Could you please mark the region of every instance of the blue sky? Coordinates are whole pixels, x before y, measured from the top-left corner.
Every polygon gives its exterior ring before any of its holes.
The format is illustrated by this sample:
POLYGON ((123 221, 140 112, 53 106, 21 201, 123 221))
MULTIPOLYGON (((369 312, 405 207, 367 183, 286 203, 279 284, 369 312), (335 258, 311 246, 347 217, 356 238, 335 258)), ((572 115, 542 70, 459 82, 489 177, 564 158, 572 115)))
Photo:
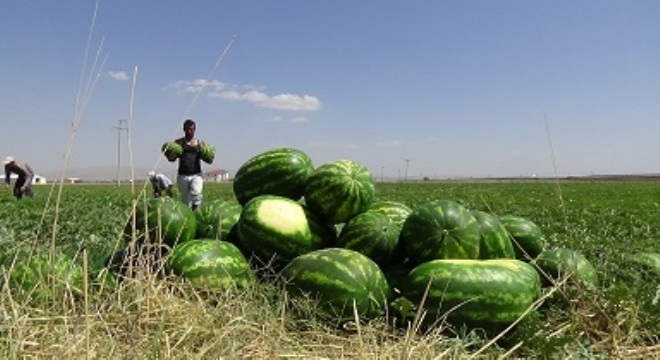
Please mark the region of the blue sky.
MULTIPOLYGON (((182 135, 181 122, 187 117, 197 120, 198 136, 217 147, 216 166, 234 172, 250 157, 275 147, 295 147, 308 153, 316 165, 349 158, 367 166, 377 178, 407 177, 540 176, 659 172, 660 166, 660 37, 660 1, 526 1, 253 1, 41 0, 0 2, 0 115, 4 128, 0 135, 0 152, 30 163, 39 174, 60 170, 69 143, 73 139, 69 168, 114 167, 117 163, 117 120, 129 119, 134 166, 172 170, 175 166, 160 157, 160 144, 182 135), (85 95, 85 106, 77 105, 78 93, 85 95)), ((126 133, 122 134, 122 164, 129 164, 126 133)))

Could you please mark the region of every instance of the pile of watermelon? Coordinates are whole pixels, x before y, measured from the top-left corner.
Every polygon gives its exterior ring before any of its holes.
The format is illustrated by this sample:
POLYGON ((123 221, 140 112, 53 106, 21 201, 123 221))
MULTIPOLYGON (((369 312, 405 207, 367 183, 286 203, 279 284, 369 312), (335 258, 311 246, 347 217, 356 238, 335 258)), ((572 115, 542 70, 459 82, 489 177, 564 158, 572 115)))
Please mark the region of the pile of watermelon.
POLYGON ((465 206, 454 200, 436 199, 412 207, 396 201, 376 200, 374 178, 365 166, 353 160, 338 160, 315 167, 307 154, 295 148, 276 148, 257 155, 245 162, 237 172, 233 184, 236 201, 208 200, 196 213, 172 198, 151 199, 139 207, 126 226, 127 248, 108 258, 107 265, 120 276, 126 276, 127 254, 137 246, 156 248, 166 274, 177 276, 204 290, 223 290, 253 286, 262 281, 280 281, 291 296, 317 299, 322 312, 334 319, 373 319, 390 314, 405 319, 422 310, 427 324, 443 322, 460 325, 501 328, 528 314, 542 294, 542 288, 568 275, 577 283, 597 284, 596 272, 585 257, 571 249, 549 249, 539 227, 528 219, 511 215, 498 215, 465 206), (265 268, 271 274, 276 277, 263 276, 265 268))

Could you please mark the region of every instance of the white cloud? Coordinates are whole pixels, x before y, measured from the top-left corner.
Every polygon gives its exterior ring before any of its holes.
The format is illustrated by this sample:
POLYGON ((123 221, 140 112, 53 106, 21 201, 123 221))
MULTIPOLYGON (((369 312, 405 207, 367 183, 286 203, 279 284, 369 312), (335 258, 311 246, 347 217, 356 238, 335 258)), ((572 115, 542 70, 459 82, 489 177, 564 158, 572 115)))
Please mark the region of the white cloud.
POLYGON ((128 74, 124 71, 108 71, 108 73, 109 77, 115 80, 121 81, 125 81, 129 80, 129 78, 128 74))
POLYGON ((280 116, 276 116, 267 120, 267 122, 275 123, 279 123, 283 121, 283 118, 280 116))
POLYGON ((291 123, 306 123, 311 121, 306 117, 296 117, 292 119, 291 118, 291 123))
POLYGON ((209 97, 239 101, 245 101, 254 104, 255 106, 280 110, 293 111, 318 111, 322 106, 321 102, 317 97, 309 95, 299 95, 288 93, 270 95, 265 92, 263 88, 251 85, 239 86, 229 85, 216 80, 211 81, 201 80, 193 81, 179 81, 171 83, 166 88, 173 89, 179 92, 198 92, 206 88, 209 89, 209 97))

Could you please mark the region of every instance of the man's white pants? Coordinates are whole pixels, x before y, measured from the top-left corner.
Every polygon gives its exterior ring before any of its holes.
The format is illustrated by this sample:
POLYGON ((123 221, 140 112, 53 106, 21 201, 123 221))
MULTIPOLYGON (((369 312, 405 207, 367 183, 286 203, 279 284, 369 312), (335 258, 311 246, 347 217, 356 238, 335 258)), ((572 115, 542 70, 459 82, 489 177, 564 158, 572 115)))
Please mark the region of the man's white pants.
POLYGON ((177 175, 177 186, 178 186, 182 201, 189 207, 198 207, 201 203, 202 199, 203 183, 203 178, 199 175, 177 175))

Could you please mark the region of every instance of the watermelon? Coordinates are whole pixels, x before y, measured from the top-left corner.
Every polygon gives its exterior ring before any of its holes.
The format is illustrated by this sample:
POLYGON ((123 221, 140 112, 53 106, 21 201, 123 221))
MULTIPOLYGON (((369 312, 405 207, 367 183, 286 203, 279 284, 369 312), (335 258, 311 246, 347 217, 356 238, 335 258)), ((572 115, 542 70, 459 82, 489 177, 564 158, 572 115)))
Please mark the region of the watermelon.
POLYGON ((346 222, 354 216, 367 210, 373 201, 375 190, 375 185, 372 175, 364 165, 351 160, 340 160, 327 163, 315 169, 307 181, 304 193, 305 201, 308 207, 323 219, 334 224, 346 222))
POLYGON ((244 206, 237 224, 238 239, 243 249, 248 249, 254 255, 263 262, 283 265, 298 256, 314 250, 326 247, 336 240, 335 227, 325 223, 299 203, 286 197, 271 195, 261 195, 250 200, 244 206))
POLYGON ((566 248, 556 248, 558 249, 546 250, 541 252, 535 261, 545 285, 551 285, 564 276, 569 276, 572 281, 590 285, 598 285, 598 276, 594 267, 582 253, 566 248))
POLYGON ((200 152, 200 156, 203 161, 209 164, 211 164, 213 161, 215 157, 215 149, 212 145, 205 142, 201 142, 200 152))
POLYGON ((492 329, 511 324, 524 314, 540 296, 541 290, 540 278, 535 268, 526 262, 514 259, 501 259, 483 260, 463 259, 453 260, 441 259, 424 262, 412 269, 403 288, 403 294, 414 304, 421 304, 427 290, 426 299, 423 305, 428 312, 426 320, 432 322, 446 315, 450 323, 460 326, 464 325, 492 329))
POLYGON ((292 148, 276 148, 257 155, 251 158, 241 166, 234 177, 233 190, 238 202, 243 205, 253 198, 260 195, 277 195, 296 200, 300 199, 303 195, 306 181, 314 169, 311 159, 307 154, 300 150, 292 148))
POLYGON ((221 240, 228 241, 229 233, 232 226, 237 223, 242 210, 242 206, 236 202, 226 201, 221 199, 218 199, 203 203, 201 207, 194 212, 196 219, 196 238, 213 238, 221 240))
POLYGON ((436 200, 427 202, 415 207, 404 223, 399 239, 405 252, 412 263, 416 265, 426 261, 438 259, 476 259, 479 255, 481 238, 479 225, 477 221, 464 206, 456 202, 448 200, 436 200))
MULTIPOLYGON (((171 248, 179 242, 183 242, 193 239, 196 233, 196 219, 192 210, 180 201, 169 197, 160 197, 146 200, 142 203, 137 204, 135 214, 135 226, 137 239, 141 242, 146 241, 153 243, 160 243, 161 241, 166 244, 171 248)), ((133 217, 131 216, 128 221, 124 231, 125 236, 129 239, 133 239, 133 217)))
POLYGON ((475 218, 480 227, 481 240, 480 249, 480 259, 515 258, 514 248, 506 230, 496 216, 482 211, 472 210, 471 213, 475 218))
POLYGON ((73 259, 63 254, 59 253, 54 254, 52 258, 49 253, 41 253, 28 257, 30 258, 17 259, 15 264, 9 275, 9 282, 30 295, 31 299, 38 301, 60 301, 65 294, 81 295, 83 291, 84 278, 82 267, 73 259))
POLYGON ((178 143, 174 141, 169 141, 165 143, 161 146, 161 151, 169 161, 173 161, 175 160, 183 154, 183 147, 178 143))
POLYGON ((398 201, 386 200, 381 201, 373 202, 368 210, 380 212, 384 214, 392 220, 393 224, 397 227, 400 232, 403 227, 405 221, 412 211, 410 207, 398 201))
POLYGON ((337 239, 337 246, 354 250, 366 255, 380 266, 384 266, 390 263, 394 251, 398 243, 399 230, 390 218, 383 213, 377 211, 369 210, 355 216, 346 223, 337 239))
POLYGON ((517 259, 524 260, 530 260, 535 258, 545 249, 546 245, 541 229, 532 221, 522 217, 509 215, 500 216, 500 221, 511 238, 517 259))
POLYGON ((195 288, 206 290, 226 290, 232 288, 243 288, 252 283, 255 278, 254 274, 247 260, 236 246, 229 242, 213 239, 195 239, 195 240, 179 244, 173 249, 167 261, 167 269, 173 274, 188 280, 195 288))
POLYGON ((323 312, 332 318, 344 320, 350 320, 354 318, 354 307, 361 318, 372 319, 385 314, 385 310, 391 296, 390 288, 379 266, 369 258, 353 250, 341 248, 327 248, 310 252, 299 256, 292 260, 281 272, 282 278, 286 280, 285 288, 292 297, 311 297, 319 301, 319 305, 323 312))
POLYGON ((660 276, 660 253, 650 252, 640 252, 638 253, 629 254, 625 256, 625 264, 631 265, 643 271, 660 276))

